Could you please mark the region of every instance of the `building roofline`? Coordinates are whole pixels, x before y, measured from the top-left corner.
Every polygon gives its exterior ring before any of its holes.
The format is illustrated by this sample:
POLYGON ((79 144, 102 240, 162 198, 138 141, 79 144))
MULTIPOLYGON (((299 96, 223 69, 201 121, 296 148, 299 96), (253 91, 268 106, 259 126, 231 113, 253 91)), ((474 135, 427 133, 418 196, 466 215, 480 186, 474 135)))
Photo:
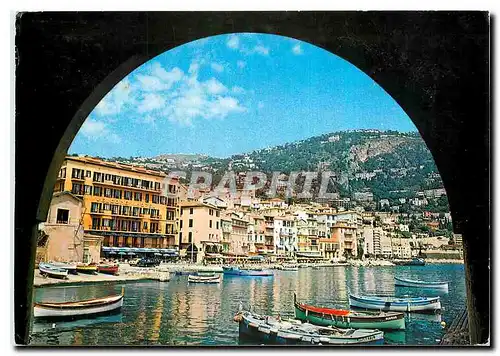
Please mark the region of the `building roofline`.
POLYGON ((127 164, 121 163, 104 161, 93 157, 84 157, 66 156, 65 160, 74 161, 99 166, 103 166, 109 168, 113 168, 115 169, 128 171, 130 172, 146 174, 164 178, 168 176, 163 172, 135 166, 127 164))

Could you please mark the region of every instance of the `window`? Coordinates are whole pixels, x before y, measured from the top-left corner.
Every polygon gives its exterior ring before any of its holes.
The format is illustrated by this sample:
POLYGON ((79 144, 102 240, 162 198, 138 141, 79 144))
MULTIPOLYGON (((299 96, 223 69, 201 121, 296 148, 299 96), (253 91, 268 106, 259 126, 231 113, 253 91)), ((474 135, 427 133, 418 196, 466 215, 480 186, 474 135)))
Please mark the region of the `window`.
POLYGON ((216 229, 219 229, 219 223, 217 220, 216 225, 216 229))
POLYGON ((149 202, 149 194, 146 194, 145 197, 145 202, 149 202))
POLYGON ((135 192, 134 195, 134 200, 137 201, 141 201, 142 199, 142 193, 138 192, 135 192))
POLYGON ((104 191, 104 196, 106 197, 110 197, 108 198, 112 197, 112 189, 110 188, 105 188, 104 191))
POLYGON ((84 185, 84 194, 89 195, 91 195, 92 191, 92 187, 88 185, 84 185))
POLYGON ((103 210, 109 211, 111 210, 111 206, 110 204, 106 204, 106 202, 103 206, 103 210))
POLYGON ((111 179, 111 175, 109 174, 105 174, 105 179, 106 181, 110 181, 111 179))
POLYGON ((98 212, 99 208, 99 204, 95 202, 92 202, 91 205, 91 212, 95 212, 94 213, 98 212))
POLYGON ((92 229, 94 230, 98 230, 100 227, 100 218, 93 218, 92 221, 92 229))
POLYGON ((179 245, 183 244, 182 243, 182 232, 180 232, 179 235, 179 245))
POLYGON ((66 167, 65 167, 61 169, 59 173, 59 178, 66 178, 66 167))
POLYGON ((93 189, 93 195, 96 196, 102 196, 102 188, 97 186, 94 186, 93 189))
POLYGON ((121 199, 122 197, 122 191, 117 189, 114 189, 113 192, 113 197, 117 199, 121 199))
POLYGON ((180 211, 180 216, 184 215, 183 214, 183 208, 181 208, 180 211))
POLYGON ((193 208, 190 208, 190 213, 192 216, 193 212, 193 208))
POLYGON ((159 196, 157 195, 152 195, 152 202, 156 204, 160 203, 159 202, 159 196))
POLYGON ((193 227, 193 219, 189 219, 189 227, 193 227))
POLYGON ((93 175, 90 173, 93 173, 89 170, 87 170, 86 173, 86 177, 89 178, 93 175))
POLYGON ((102 222, 102 226, 105 227, 109 227, 110 220, 108 219, 103 219, 102 222))
POLYGON ((188 242, 191 243, 192 241, 192 232, 189 232, 188 237, 188 242))
POLYGON ((181 219, 180 221, 180 228, 181 230, 183 226, 183 222, 181 219))
POLYGON ((57 209, 56 220, 58 224, 69 224, 69 210, 67 209, 57 209))
POLYGON ((72 186, 72 190, 71 192, 76 195, 83 195, 83 185, 78 183, 73 183, 72 186))
POLYGON ((212 220, 209 220, 209 228, 212 228, 212 220))
POLYGON ((213 216, 211 215, 213 215, 213 210, 211 209, 209 209, 209 215, 213 216))
POLYGON ((216 211, 216 217, 219 217, 220 216, 220 212, 218 211, 216 211))
POLYGON ((132 192, 130 191, 124 191, 124 199, 128 200, 132 200, 132 192))

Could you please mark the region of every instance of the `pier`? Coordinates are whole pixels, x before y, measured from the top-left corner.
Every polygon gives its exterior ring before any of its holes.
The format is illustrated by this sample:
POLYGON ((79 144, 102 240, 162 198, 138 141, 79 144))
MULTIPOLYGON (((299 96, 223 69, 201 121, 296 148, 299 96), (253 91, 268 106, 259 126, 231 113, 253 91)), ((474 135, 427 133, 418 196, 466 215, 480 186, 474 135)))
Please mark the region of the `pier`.
POLYGON ((457 317, 453 321, 440 342, 440 345, 447 346, 455 346, 470 345, 469 330, 468 320, 467 309, 463 309, 457 317))

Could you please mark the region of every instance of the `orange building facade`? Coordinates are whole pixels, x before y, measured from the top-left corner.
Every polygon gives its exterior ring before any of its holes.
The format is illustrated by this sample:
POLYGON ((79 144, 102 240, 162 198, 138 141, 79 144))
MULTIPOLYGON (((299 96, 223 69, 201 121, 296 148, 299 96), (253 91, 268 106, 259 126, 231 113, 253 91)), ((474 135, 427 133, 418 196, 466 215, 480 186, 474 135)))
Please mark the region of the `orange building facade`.
POLYGON ((167 177, 164 173, 130 165, 108 162, 93 158, 68 156, 63 163, 55 185, 54 192, 68 191, 83 200, 83 210, 81 218, 81 223, 85 232, 103 237, 103 246, 124 247, 172 248, 176 246, 177 236, 176 219, 178 215, 178 182, 175 178, 165 182, 167 177))

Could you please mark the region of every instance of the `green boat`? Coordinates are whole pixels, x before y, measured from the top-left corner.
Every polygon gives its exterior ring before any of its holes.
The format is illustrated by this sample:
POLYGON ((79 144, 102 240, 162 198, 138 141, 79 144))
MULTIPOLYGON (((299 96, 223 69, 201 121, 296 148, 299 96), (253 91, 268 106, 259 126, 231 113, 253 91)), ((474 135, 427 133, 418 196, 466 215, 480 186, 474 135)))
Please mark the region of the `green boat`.
POLYGON ((308 305, 297 302, 295 293, 294 295, 295 313, 296 319, 309 322, 316 325, 323 326, 333 326, 341 328, 368 329, 380 329, 401 330, 405 330, 405 324, 404 313, 400 312, 360 312, 347 310, 318 307, 308 305))

